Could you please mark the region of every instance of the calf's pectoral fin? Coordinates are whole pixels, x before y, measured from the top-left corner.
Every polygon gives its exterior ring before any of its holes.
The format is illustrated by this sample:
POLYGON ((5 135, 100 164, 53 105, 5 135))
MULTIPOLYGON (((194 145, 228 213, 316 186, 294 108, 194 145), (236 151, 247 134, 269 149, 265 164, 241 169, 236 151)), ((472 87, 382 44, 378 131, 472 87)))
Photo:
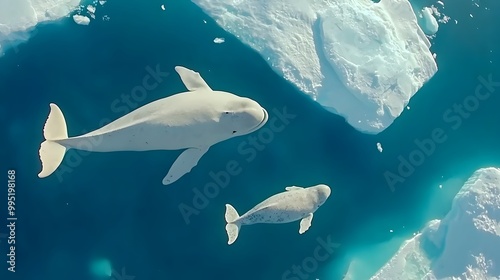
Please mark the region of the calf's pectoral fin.
POLYGON ((190 172, 193 167, 196 166, 200 158, 207 152, 209 147, 202 147, 198 148, 190 148, 182 152, 180 156, 175 160, 168 173, 164 178, 162 182, 164 185, 168 185, 176 181, 186 174, 190 172))
POLYGON ((311 213, 305 217, 300 221, 300 225, 299 234, 303 234, 305 232, 310 228, 313 217, 313 213, 311 213))

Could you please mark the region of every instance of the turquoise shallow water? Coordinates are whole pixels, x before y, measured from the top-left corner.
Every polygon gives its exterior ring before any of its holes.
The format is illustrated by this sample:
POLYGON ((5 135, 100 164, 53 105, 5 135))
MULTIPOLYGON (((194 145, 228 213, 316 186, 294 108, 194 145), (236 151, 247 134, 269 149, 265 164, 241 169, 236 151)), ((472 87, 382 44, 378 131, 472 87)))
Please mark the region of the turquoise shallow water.
MULTIPOLYGON (((190 1, 109 2, 97 9, 97 18, 109 14, 110 21, 95 20, 88 26, 75 25, 70 17, 54 24, 39 26, 35 35, 16 52, 10 51, 0 59, 0 90, 3 100, 0 111, 6 133, 2 140, 2 170, 15 169, 17 173, 17 216, 16 240, 17 272, 5 279, 90 279, 89 261, 99 258, 109 259, 116 273, 136 276, 136 280, 164 279, 282 279, 285 272, 314 253, 324 239, 340 244, 307 278, 341 279, 350 260, 357 259, 356 276, 361 280, 374 273, 399 246, 398 241, 387 247, 379 244, 408 238, 429 220, 442 217, 449 209, 451 200, 467 177, 480 167, 500 165, 499 87, 458 123, 456 113, 446 113, 474 94, 480 75, 500 81, 500 44, 498 34, 499 3, 492 1, 481 1, 479 9, 469 2, 446 3, 445 13, 460 22, 441 25, 437 38, 433 39, 432 51, 437 53, 438 72, 411 101, 408 109, 385 131, 375 136, 357 132, 340 117, 327 112, 273 72, 259 55, 222 30, 190 1), (271 141, 257 149, 245 144, 249 136, 240 137, 215 145, 189 174, 167 188, 160 182, 179 152, 122 152, 84 155, 69 152, 63 164, 65 171, 42 180, 36 177, 40 168, 38 150, 50 102, 57 103, 65 115, 70 136, 97 129, 103 121, 116 119, 134 107, 185 90, 173 67, 183 65, 199 72, 212 87, 255 99, 270 112, 271 119, 284 110, 293 115, 282 131, 276 131, 271 141), (298 223, 282 225, 258 225, 243 228, 235 245, 227 246, 224 217, 225 203, 231 203, 241 214, 270 195, 283 191, 289 185, 309 186, 324 182, 332 187, 332 197, 315 215, 313 225, 305 235, 298 235, 298 223), (186 223, 179 210, 180 203, 192 206, 195 191, 214 181, 209 172, 222 172, 229 161, 235 161, 241 169, 213 199, 186 223), (387 171, 397 174, 401 159, 407 159, 418 148, 414 141, 429 138, 435 129, 441 129, 446 140, 424 157, 424 162, 391 188, 384 177, 387 171), (157 67, 168 74, 158 77, 158 86, 128 106, 121 98, 142 82, 142 78, 157 67), (214 37, 225 37, 225 44, 213 44, 214 37), (378 153, 376 142, 381 142, 384 150, 378 153), (165 3, 165 12, 158 8, 165 3)), ((0 199, 6 202, 6 192, 1 192, 0 199)), ((1 241, 0 246, 4 252, 7 243, 1 241)), ((3 252, 0 258, 5 265, 3 252)))

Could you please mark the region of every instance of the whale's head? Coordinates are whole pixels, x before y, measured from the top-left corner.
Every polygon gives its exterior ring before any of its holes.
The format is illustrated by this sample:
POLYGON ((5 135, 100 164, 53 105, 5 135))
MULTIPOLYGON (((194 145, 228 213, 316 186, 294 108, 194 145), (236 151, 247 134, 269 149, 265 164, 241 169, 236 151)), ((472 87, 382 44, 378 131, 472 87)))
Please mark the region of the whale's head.
POLYGON ((220 117, 219 122, 225 132, 227 132, 229 137, 233 137, 248 134, 259 129, 267 123, 268 119, 268 112, 255 101, 248 98, 239 97, 228 100, 222 111, 220 117))
POLYGON ((318 207, 325 203, 326 199, 327 200, 331 193, 331 191, 330 187, 324 184, 320 184, 318 185, 310 188, 313 189, 316 195, 316 204, 318 207))

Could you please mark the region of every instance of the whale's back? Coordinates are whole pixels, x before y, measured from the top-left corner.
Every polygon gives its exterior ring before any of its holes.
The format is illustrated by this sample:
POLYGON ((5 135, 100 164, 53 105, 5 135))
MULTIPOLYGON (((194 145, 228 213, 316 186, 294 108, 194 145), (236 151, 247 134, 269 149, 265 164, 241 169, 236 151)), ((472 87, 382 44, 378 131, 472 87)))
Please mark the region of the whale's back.
POLYGON ((302 219, 304 217, 308 214, 313 212, 318 208, 307 189, 303 189, 301 190, 283 192, 272 196, 258 204, 246 213, 241 216, 242 224, 269 223, 287 223, 302 219))
POLYGON ((212 94, 208 95, 202 92, 185 92, 154 101, 141 107, 98 129, 83 135, 66 139, 61 144, 70 147, 81 146, 81 141, 91 141, 100 143, 93 146, 93 151, 135 151, 158 150, 173 150, 212 145, 222 140, 219 132, 220 104, 217 97, 212 94))

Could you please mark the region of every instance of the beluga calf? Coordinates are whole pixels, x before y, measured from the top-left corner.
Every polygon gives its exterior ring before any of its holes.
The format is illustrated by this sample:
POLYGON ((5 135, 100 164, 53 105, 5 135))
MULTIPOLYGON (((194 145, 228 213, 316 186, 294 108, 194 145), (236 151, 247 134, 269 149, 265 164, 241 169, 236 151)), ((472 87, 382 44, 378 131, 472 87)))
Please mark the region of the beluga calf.
POLYGON ((231 138, 252 133, 265 125, 268 119, 268 112, 255 101, 228 92, 212 90, 198 73, 194 71, 177 65, 175 69, 188 91, 176 94, 147 104, 112 122, 96 130, 80 136, 68 137, 65 119, 57 104, 50 103, 50 112, 43 130, 45 140, 41 144, 39 153, 42 164, 42 170, 38 175, 41 179, 52 174, 60 165, 67 149, 75 149, 96 152, 168 150, 184 150, 173 164, 161 183, 165 185, 171 184, 187 173, 193 168, 212 145, 231 138))
POLYGON ((310 228, 313 218, 313 214, 327 199, 330 195, 331 191, 328 185, 320 184, 318 185, 306 188, 294 186, 286 187, 285 192, 279 193, 268 198, 251 209, 246 213, 240 216, 232 205, 226 203, 226 210, 225 215, 226 223, 226 230, 228 237, 228 244, 230 245, 236 241, 241 226, 262 223, 272 223, 276 224, 283 223, 287 223, 300 220, 300 224, 299 233, 302 234, 310 228))

